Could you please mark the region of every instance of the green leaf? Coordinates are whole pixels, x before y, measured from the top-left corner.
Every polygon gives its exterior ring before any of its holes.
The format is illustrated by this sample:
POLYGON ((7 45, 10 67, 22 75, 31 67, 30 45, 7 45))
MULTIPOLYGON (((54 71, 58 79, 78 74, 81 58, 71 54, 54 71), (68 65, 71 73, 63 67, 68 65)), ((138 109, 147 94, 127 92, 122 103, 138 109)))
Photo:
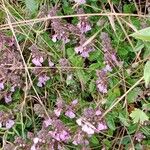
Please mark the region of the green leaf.
POLYGON ((145 85, 147 89, 150 82, 150 61, 147 61, 144 68, 144 75, 145 85))
POLYGON ((111 130, 115 130, 116 128, 114 120, 115 119, 111 116, 109 116, 106 120, 108 126, 111 130))
POLYGON ((143 43, 139 41, 135 47, 134 47, 133 51, 136 52, 137 52, 143 49, 144 48, 144 44, 143 43))
POLYGON ((38 7, 38 5, 36 1, 34 0, 25 0, 25 4, 27 9, 33 14, 37 11, 38 7))
POLYGON ((134 36, 132 37, 139 39, 146 41, 150 41, 150 27, 143 29, 136 32, 130 35, 130 36, 134 36))
POLYGON ((96 136, 92 136, 90 139, 90 140, 94 145, 98 145, 99 143, 99 141, 96 136))
POLYGON ((142 108, 147 111, 150 111, 150 103, 146 104, 143 104, 142 108))
POLYGON ((142 88, 137 87, 135 88, 130 92, 128 93, 127 98, 128 102, 131 103, 135 102, 138 97, 139 93, 140 95, 141 89, 142 88))
POLYGON ((119 114, 119 118, 122 123, 126 126, 127 126, 128 128, 129 124, 128 122, 129 122, 125 115, 121 112, 119 114))
POLYGON ((149 118, 142 110, 135 108, 133 112, 132 110, 132 114, 131 112, 130 116, 133 120, 134 123, 136 123, 140 122, 141 124, 145 121, 148 121, 149 118))
POLYGON ((96 88, 94 80, 91 80, 89 86, 89 92, 92 93, 96 88))

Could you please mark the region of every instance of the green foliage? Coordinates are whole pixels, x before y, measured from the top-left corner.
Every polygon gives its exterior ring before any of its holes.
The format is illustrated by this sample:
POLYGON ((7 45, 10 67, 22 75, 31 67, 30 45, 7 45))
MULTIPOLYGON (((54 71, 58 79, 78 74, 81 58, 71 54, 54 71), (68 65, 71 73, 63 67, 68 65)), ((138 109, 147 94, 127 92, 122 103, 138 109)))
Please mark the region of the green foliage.
POLYGON ((140 122, 141 124, 145 122, 143 121, 148 121, 149 118, 142 110, 135 108, 135 110, 133 110, 131 114, 130 115, 130 116, 132 119, 134 123, 136 123, 140 122))
POLYGON ((135 88, 130 92, 129 93, 128 92, 127 99, 129 103, 133 103, 137 100, 138 96, 142 91, 141 88, 137 87, 135 88))
POLYGON ((145 85, 147 89, 150 82, 150 61, 147 61, 144 68, 144 75, 145 85))
POLYGON ((25 0, 25 3, 26 7, 29 11, 29 12, 33 14, 36 13, 37 9, 38 11, 38 4, 36 0, 25 0))
POLYGON ((144 41, 150 41, 150 27, 148 27, 146 28, 133 33, 133 34, 130 35, 137 39, 140 39, 144 41))
POLYGON ((133 3, 129 3, 131 4, 125 4, 123 7, 123 12, 126 13, 134 13, 132 12, 136 11, 135 4, 133 3))

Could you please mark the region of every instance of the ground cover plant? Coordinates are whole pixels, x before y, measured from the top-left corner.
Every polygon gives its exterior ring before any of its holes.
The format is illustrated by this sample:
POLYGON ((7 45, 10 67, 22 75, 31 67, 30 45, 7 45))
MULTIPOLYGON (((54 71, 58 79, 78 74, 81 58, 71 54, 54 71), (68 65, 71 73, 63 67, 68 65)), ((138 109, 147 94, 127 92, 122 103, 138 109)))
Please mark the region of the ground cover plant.
POLYGON ((150 42, 150 9, 148 0, 44 0, 1 0, 0 3, 0 148, 4 150, 150 150, 150 42))

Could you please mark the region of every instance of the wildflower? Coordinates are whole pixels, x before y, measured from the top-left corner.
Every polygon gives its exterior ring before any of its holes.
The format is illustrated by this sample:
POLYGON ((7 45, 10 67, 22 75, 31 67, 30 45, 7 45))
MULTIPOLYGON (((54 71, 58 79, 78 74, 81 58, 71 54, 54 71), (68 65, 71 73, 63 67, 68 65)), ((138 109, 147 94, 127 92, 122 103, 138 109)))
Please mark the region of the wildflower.
POLYGON ((94 134, 94 130, 89 126, 85 124, 82 126, 82 130, 85 132, 90 135, 94 134))
POLYGON ((85 4, 86 2, 86 0, 74 0, 76 3, 81 4, 85 4))
MULTIPOLYGON (((88 20, 88 17, 82 16, 80 17, 79 18, 79 23, 77 25, 78 28, 80 29, 81 33, 85 33, 91 30, 91 26, 88 20)), ((77 9, 77 13, 80 14, 84 14, 84 10, 82 8, 78 8, 80 9, 77 9)))
POLYGON ((37 66, 42 66, 43 61, 44 61, 43 57, 38 57, 40 58, 34 58, 32 59, 32 63, 37 66))
POLYGON ((107 128, 107 126, 104 120, 101 120, 102 111, 99 109, 88 108, 84 110, 83 115, 83 116, 77 119, 76 122, 81 128, 82 130, 83 131, 89 135, 91 135, 95 133, 99 133, 100 131, 108 129, 107 128))
POLYGON ((103 48, 102 49, 104 52, 104 58, 108 71, 113 69, 112 68, 112 67, 119 66, 120 66, 120 64, 118 60, 117 59, 116 53, 113 48, 111 44, 111 41, 107 33, 103 32, 102 32, 100 37, 102 41, 103 48))
POLYGON ((56 104, 56 108, 54 110, 55 115, 58 117, 60 116, 64 106, 64 103, 62 99, 60 98, 58 98, 56 104))
POLYGON ((11 94, 7 94, 7 96, 6 94, 4 98, 6 103, 10 103, 12 100, 11 94))
POLYGON ((75 145, 82 145, 83 146, 84 145, 85 146, 89 144, 89 140, 88 142, 87 137, 85 133, 80 130, 77 130, 77 131, 74 137, 73 138, 73 142, 71 142, 75 145))
POLYGON ((140 142, 146 137, 142 134, 144 133, 138 132, 135 134, 135 139, 139 142, 140 142))
POLYGON ((6 122, 6 129, 8 129, 12 128, 12 127, 15 123, 12 119, 8 119, 6 122))
POLYGON ((55 120, 53 124, 54 130, 53 131, 49 131, 49 133, 51 136, 51 137, 60 142, 66 142, 70 139, 70 135, 67 129, 60 120, 55 120))
POLYGON ((43 87, 50 78, 51 77, 49 77, 45 75, 42 75, 38 77, 38 81, 37 86, 39 87, 43 87))
POLYGON ((63 109, 59 108, 58 108, 54 110, 55 115, 58 117, 60 116, 63 109))
POLYGON ((76 99, 71 102, 72 105, 76 105, 78 102, 78 100, 76 99))
POLYGON ((39 51, 38 47, 36 46, 38 45, 33 44, 29 49, 31 50, 32 56, 32 63, 36 66, 37 66, 41 67, 43 62, 44 62, 45 56, 45 54, 39 51))
POLYGON ((65 113, 65 115, 72 119, 73 117, 74 119, 76 115, 75 114, 72 110, 67 110, 65 113))
POLYGON ((49 119, 45 119, 44 122, 45 127, 47 127, 51 125, 52 123, 52 119, 48 118, 49 119))
POLYGON ((75 108, 78 102, 77 98, 76 100, 73 100, 70 105, 66 106, 66 110, 65 115, 72 119, 75 118, 76 114, 75 116, 75 108))
POLYGON ((0 91, 4 89, 4 83, 2 82, 0 82, 0 91))
POLYGON ((103 68, 102 70, 98 70, 97 73, 98 80, 97 78, 96 83, 96 84, 99 91, 100 92, 105 94, 106 92, 107 94, 107 75, 105 70, 103 68))
POLYGON ((54 65, 54 63, 49 59, 48 61, 49 67, 53 67, 54 65))
POLYGON ((85 58, 89 57, 89 53, 94 50, 92 46, 91 47, 90 43, 84 46, 83 46, 86 41, 86 39, 84 35, 82 35, 80 36, 80 40, 79 44, 81 44, 77 47, 75 47, 75 51, 76 53, 81 55, 81 56, 85 58))
POLYGON ((106 123, 101 122, 99 123, 98 124, 97 130, 100 131, 108 129, 107 128, 107 127, 106 123))
POLYGON ((61 65, 61 70, 64 71, 69 71, 70 69, 70 64, 68 60, 69 59, 63 58, 62 57, 59 61, 60 67, 61 65))

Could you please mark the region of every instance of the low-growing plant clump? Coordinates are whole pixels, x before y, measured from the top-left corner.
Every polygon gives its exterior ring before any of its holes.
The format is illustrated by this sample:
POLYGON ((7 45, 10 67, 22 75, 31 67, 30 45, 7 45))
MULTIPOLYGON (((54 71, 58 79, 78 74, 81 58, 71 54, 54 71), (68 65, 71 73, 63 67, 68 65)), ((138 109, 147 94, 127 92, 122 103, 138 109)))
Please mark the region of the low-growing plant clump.
POLYGON ((0 3, 0 103, 0 149, 9 150, 82 150, 146 150, 150 149, 150 111, 150 40, 149 1, 98 0, 65 0, 61 1, 51 0, 2 0, 0 3))

